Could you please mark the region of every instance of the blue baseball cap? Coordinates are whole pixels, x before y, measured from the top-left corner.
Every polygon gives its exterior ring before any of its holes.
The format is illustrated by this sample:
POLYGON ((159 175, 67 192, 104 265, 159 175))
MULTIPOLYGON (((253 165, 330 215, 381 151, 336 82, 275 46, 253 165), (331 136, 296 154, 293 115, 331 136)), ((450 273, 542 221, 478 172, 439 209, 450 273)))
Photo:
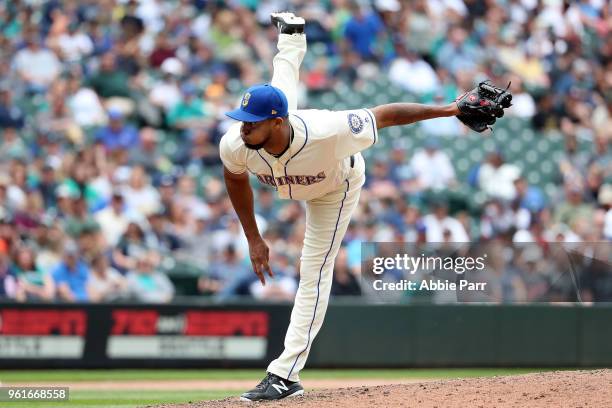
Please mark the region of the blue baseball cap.
POLYGON ((281 90, 268 84, 257 85, 250 88, 246 91, 241 101, 239 108, 225 113, 229 118, 244 122, 257 122, 272 118, 288 116, 288 103, 285 95, 281 90))

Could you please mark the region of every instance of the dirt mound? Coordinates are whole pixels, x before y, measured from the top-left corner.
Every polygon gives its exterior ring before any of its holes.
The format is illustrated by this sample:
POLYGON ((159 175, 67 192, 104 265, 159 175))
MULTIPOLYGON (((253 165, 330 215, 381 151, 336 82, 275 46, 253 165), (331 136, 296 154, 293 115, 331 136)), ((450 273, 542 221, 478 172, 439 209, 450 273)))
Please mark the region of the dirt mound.
POLYGON ((330 389, 307 392, 305 396, 292 398, 276 402, 256 403, 241 402, 237 397, 214 401, 204 401, 190 404, 160 405, 154 408, 198 408, 202 407, 223 408, 247 408, 251 407, 266 408, 294 407, 305 408, 341 407, 352 408, 393 407, 425 407, 429 408, 466 407, 500 408, 513 407, 567 407, 575 408, 612 407, 612 370, 594 370, 592 371, 559 371, 512 376, 488 377, 438 381, 430 381, 422 383, 330 389))

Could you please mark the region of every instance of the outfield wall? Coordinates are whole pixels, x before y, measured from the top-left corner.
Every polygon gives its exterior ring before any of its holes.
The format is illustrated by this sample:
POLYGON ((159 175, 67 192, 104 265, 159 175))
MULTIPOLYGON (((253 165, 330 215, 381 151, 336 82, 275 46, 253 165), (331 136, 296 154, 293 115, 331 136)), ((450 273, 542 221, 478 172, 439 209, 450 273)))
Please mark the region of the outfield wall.
MULTIPOLYGON (((312 348, 308 367, 403 367, 522 366, 579 367, 612 366, 612 305, 600 305, 591 307, 535 305, 525 306, 445 305, 381 305, 333 304, 329 308, 324 325, 312 348)), ((0 307, 0 368, 69 367, 94 368, 145 367, 263 367, 281 351, 292 305, 284 304, 201 304, 145 305, 137 304, 87 305, 2 303, 0 307)))

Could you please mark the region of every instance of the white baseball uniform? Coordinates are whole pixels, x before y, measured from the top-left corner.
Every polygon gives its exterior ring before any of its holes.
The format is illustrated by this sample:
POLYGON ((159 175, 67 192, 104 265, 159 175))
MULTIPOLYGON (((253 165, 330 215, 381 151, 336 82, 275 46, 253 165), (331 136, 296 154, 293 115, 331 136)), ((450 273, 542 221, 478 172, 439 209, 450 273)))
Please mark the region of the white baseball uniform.
POLYGON ((267 371, 292 381, 299 381, 299 373, 304 366, 312 344, 323 322, 327 307, 331 288, 334 262, 351 217, 358 203, 360 192, 365 180, 365 164, 360 152, 376 143, 378 136, 374 115, 367 109, 345 111, 309 110, 297 110, 296 90, 299 77, 299 67, 306 49, 305 35, 281 35, 279 39, 279 52, 274 59, 274 72, 271 84, 284 92, 288 99, 289 120, 294 132, 294 138, 286 152, 278 159, 262 149, 256 151, 246 148, 240 136, 240 123, 233 125, 220 141, 220 156, 228 171, 238 174, 248 171, 257 177, 259 182, 275 188, 280 198, 306 201, 306 229, 301 259, 299 286, 284 344, 285 348, 280 357, 270 363, 267 371))

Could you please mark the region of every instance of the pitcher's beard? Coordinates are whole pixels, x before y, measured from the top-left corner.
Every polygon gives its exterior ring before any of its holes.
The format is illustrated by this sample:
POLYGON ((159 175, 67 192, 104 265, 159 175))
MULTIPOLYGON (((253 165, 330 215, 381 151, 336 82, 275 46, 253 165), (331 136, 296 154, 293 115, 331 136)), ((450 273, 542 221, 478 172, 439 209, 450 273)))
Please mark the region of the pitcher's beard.
POLYGON ((259 150, 263 148, 265 144, 265 142, 264 142, 257 144, 250 144, 243 141, 243 142, 245 146, 246 147, 251 150, 259 150))

